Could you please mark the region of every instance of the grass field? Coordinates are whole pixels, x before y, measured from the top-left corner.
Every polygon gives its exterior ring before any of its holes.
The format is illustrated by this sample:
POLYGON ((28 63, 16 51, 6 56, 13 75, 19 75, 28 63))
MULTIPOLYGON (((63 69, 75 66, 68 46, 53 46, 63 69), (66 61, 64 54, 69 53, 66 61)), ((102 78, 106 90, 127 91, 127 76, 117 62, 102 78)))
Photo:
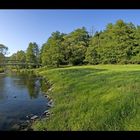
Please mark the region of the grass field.
POLYGON ((43 69, 39 69, 38 73, 47 78, 53 84, 53 88, 52 93, 49 93, 52 98, 53 98, 55 105, 51 110, 54 114, 50 119, 44 119, 41 121, 36 121, 33 125, 34 130, 74 130, 95 130, 100 131, 108 130, 106 131, 129 130, 140 130, 140 65, 99 65, 95 66, 78 66, 72 67, 51 69, 49 70, 43 69))

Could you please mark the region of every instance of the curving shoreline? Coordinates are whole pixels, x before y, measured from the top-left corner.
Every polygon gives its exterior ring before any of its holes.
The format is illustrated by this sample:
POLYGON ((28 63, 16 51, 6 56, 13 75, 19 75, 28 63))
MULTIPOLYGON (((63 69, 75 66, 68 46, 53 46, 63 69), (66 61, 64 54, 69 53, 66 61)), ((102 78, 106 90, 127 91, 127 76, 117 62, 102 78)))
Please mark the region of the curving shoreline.
MULTIPOLYGON (((46 107, 47 107, 49 108, 43 111, 45 112, 43 112, 38 116, 34 114, 33 116, 33 114, 30 116, 28 116, 29 119, 24 122, 23 123, 22 125, 21 123, 21 128, 18 130, 23 131, 34 131, 34 128, 33 130, 32 126, 35 122, 39 120, 40 121, 44 119, 45 117, 45 119, 49 119, 53 113, 51 112, 50 111, 50 107, 51 109, 54 105, 54 103, 52 99, 48 94, 50 94, 50 93, 52 90, 52 86, 48 80, 45 79, 47 78, 43 78, 41 75, 40 78, 44 79, 46 84, 47 88, 49 84, 49 88, 47 89, 48 90, 44 92, 44 97, 47 98, 48 102, 47 101, 46 107)), ((37 76, 39 76, 38 74, 37 76)))
MULTIPOLYGON (((54 105, 54 103, 51 97, 50 98, 50 94, 52 91, 52 84, 48 81, 49 80, 40 75, 35 74, 35 71, 31 70, 33 71, 27 70, 28 71, 24 70, 22 70, 24 71, 20 70, 22 71, 13 71, 18 74, 19 72, 19 75, 25 74, 25 76, 27 72, 27 76, 29 73, 29 77, 31 73, 32 74, 37 78, 35 78, 37 82, 35 82, 35 87, 41 88, 40 90, 42 93, 42 97, 43 95, 46 99, 46 106, 42 111, 40 110, 42 112, 35 114, 37 113, 26 114, 25 112, 25 116, 22 116, 26 118, 22 120, 21 120, 18 122, 14 124, 10 128, 11 131, 34 131, 34 128, 33 130, 32 126, 36 121, 40 121, 44 119, 49 119, 53 113, 52 112, 51 110, 50 112, 50 107, 51 109, 54 105), (43 90, 42 88, 43 86, 43 90)), ((4 72, 3 74, 5 74, 4 72)))

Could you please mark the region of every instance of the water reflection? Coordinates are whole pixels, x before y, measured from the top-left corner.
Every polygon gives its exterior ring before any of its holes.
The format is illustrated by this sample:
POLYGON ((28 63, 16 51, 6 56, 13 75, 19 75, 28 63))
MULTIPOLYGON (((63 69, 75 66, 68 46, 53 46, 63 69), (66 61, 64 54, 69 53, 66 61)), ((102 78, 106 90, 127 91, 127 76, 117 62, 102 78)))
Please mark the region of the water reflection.
POLYGON ((32 98, 37 98, 38 96, 39 91, 40 91, 38 86, 36 86, 35 81, 35 80, 28 81, 27 79, 26 83, 27 81, 26 85, 27 83, 28 92, 32 100, 32 98))
POLYGON ((43 79, 40 79, 40 88, 43 93, 47 91, 50 87, 51 85, 48 83, 49 82, 43 79))
POLYGON ((42 91, 45 92, 46 89, 47 91, 47 88, 45 80, 39 78, 33 75, 22 74, 14 74, 14 73, 11 75, 0 75, 0 130, 11 130, 9 129, 13 126, 11 125, 18 124, 20 120, 25 120, 27 119, 26 116, 32 114, 39 115, 43 112, 48 108, 47 105, 48 100, 43 96, 42 91))
POLYGON ((28 93, 30 98, 33 99, 38 97, 39 96, 40 88, 41 90, 40 86, 40 82, 39 80, 35 75, 31 74, 27 75, 29 74, 22 74, 16 73, 8 76, 15 78, 13 80, 13 82, 14 86, 18 88, 21 87, 19 88, 23 88, 27 87, 28 92, 26 93, 28 93))
POLYGON ((0 75, 0 100, 4 99, 5 97, 4 91, 4 87, 5 83, 4 83, 3 79, 5 76, 4 75, 0 75))

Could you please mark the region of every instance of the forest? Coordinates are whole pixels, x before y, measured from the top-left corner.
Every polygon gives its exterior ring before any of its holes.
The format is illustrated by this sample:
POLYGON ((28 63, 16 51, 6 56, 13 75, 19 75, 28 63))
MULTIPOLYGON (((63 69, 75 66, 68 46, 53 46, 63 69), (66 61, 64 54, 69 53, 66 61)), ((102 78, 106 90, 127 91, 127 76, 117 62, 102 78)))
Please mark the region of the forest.
POLYGON ((20 67, 33 68, 43 66, 49 66, 58 67, 61 65, 77 65, 94 64, 92 65, 101 64, 139 64, 140 62, 140 26, 136 26, 132 23, 127 23, 120 19, 115 22, 117 23, 108 23, 105 28, 105 29, 101 31, 97 31, 96 30, 94 34, 91 34, 87 31, 85 27, 75 29, 75 30, 67 34, 65 33, 60 33, 59 31, 53 32, 46 42, 40 47, 39 46, 36 42, 30 42, 28 46, 26 51, 20 50, 10 56, 10 60, 17 60, 22 63, 26 63, 27 65, 20 66, 20 67), (37 65, 33 66, 35 65, 30 65, 32 63, 37 65))

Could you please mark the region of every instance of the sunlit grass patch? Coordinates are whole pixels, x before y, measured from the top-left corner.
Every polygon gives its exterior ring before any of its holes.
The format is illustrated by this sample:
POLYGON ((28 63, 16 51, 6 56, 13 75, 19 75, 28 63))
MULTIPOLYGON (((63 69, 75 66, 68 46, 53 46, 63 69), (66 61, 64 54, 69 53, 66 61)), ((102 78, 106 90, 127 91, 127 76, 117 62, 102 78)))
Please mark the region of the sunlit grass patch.
POLYGON ((52 97, 55 102, 55 106, 52 110, 54 114, 49 120, 43 121, 43 126, 40 121, 36 122, 32 127, 36 130, 40 130, 44 129, 51 130, 107 130, 111 131, 114 130, 140 130, 140 113, 139 109, 140 105, 140 65, 97 65, 95 66, 79 66, 63 68, 59 68, 47 70, 39 70, 38 72, 43 76, 50 80, 53 84, 54 88, 51 94, 52 97))

